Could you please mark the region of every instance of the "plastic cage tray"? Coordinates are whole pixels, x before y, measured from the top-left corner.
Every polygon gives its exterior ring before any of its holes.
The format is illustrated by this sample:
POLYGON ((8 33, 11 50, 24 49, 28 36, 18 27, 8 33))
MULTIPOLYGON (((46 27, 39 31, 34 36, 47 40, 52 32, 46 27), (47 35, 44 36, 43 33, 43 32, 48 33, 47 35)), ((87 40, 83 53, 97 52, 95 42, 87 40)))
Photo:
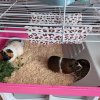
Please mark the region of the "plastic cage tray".
POLYGON ((17 93, 44 94, 65 95, 84 95, 91 96, 100 95, 100 89, 96 86, 99 86, 100 82, 99 71, 98 73, 99 68, 96 64, 96 56, 93 55, 92 49, 100 46, 93 44, 87 42, 95 42, 93 41, 94 40, 90 41, 86 39, 90 36, 97 36, 96 39, 98 38, 99 34, 100 23, 99 20, 100 17, 99 12, 100 7, 93 7, 95 6, 90 7, 86 5, 85 6, 74 4, 67 6, 69 5, 49 5, 46 3, 42 1, 24 0, 0 0, 0 42, 1 50, 3 49, 8 39, 17 39, 28 40, 32 42, 34 46, 34 44, 44 44, 46 45, 51 44, 55 44, 62 45, 62 49, 63 51, 64 57, 79 59, 87 59, 90 61, 91 65, 91 69, 86 77, 81 80, 70 86, 56 85, 47 85, 31 84, 4 83, 0 83, 0 92, 10 92, 17 93), (93 79, 90 78, 93 77, 93 79))

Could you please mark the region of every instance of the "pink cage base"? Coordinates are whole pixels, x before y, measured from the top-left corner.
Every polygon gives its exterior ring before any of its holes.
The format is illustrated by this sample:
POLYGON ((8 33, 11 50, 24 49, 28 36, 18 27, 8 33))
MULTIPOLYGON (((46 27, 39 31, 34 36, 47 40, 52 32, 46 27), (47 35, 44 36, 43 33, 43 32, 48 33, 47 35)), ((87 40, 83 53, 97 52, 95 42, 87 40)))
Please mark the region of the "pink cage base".
MULTIPOLYGON (((26 38, 28 37, 27 33, 22 33, 14 34, 16 33, 12 34, 11 32, 0 32, 0 37, 9 37, 7 38, 13 37, 26 38)), ((5 45, 5 44, 7 41, 7 39, 0 39, 0 49, 2 49, 5 45)), ((21 29, 15 28, 4 28, 4 30, 7 30, 11 31, 9 30, 20 31, 25 31, 25 29, 19 28, 21 29)))
MULTIPOLYGON (((99 87, 84 87, 68 86, 53 86, 41 85, 37 85, 21 84, 12 84, 4 83, 0 83, 0 92, 7 92, 11 93, 26 94, 45 94, 60 95, 66 95, 71 96, 69 95, 76 96, 100 96, 100 91, 99 87)), ((0 37, 15 37, 26 38, 28 37, 27 33, 13 34, 12 34, 9 32, 0 32, 0 37)), ((0 49, 2 49, 7 41, 7 39, 0 39, 0 49)), ((5 30, 11 30, 11 28, 5 28, 5 30)), ((24 30, 26 29, 19 29, 19 31, 24 30)), ((15 30, 16 30, 16 28, 12 28, 15 30)))

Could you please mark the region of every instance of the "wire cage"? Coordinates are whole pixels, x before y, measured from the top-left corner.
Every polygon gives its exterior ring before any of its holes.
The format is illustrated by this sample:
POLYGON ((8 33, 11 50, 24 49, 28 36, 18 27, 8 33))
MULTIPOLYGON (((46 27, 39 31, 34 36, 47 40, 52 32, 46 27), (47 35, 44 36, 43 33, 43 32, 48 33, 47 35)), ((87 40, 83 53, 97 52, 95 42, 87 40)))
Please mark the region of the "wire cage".
POLYGON ((99 11, 100 7, 95 6, 96 2, 94 5, 91 0, 90 2, 83 4, 81 3, 77 0, 68 5, 67 0, 63 0, 63 3, 61 4, 52 0, 50 1, 52 2, 48 2, 44 0, 0 0, 0 39, 18 39, 29 40, 34 43, 41 44, 55 44, 53 43, 61 44, 70 44, 72 45, 67 45, 69 49, 70 48, 72 48, 68 51, 71 51, 70 56, 71 57, 75 56, 76 55, 84 49, 84 47, 85 47, 83 42, 95 42, 90 38, 95 36, 99 36, 100 28, 100 15, 99 11), (24 33, 28 35, 28 37, 25 37, 21 36, 21 37, 14 35, 17 34, 21 35, 24 34, 24 33), (11 34, 11 36, 5 35, 3 35, 7 33, 11 34), (73 51, 77 51, 76 53, 73 51), (80 45, 80 46, 78 45, 79 43, 80 45))
POLYGON ((84 42, 100 42, 100 37, 99 39, 100 33, 100 7, 97 5, 100 5, 91 1, 93 0, 91 0, 87 3, 82 4, 84 3, 77 2, 80 0, 76 0, 69 4, 69 3, 66 2, 69 0, 62 0, 65 1, 61 4, 59 3, 55 4, 56 2, 52 0, 49 1, 53 1, 49 4, 49 2, 44 2, 47 0, 0 0, 0 41, 6 39, 17 39, 28 40, 33 43, 40 44, 45 44, 43 45, 50 44, 61 44, 61 50, 63 50, 64 57, 73 58, 77 58, 78 56, 85 48, 86 47, 84 42), (98 37, 98 40, 95 40, 97 39, 98 37))
POLYGON ((98 28, 100 27, 99 18, 100 18, 99 11, 100 7, 96 7, 92 5, 93 6, 78 4, 73 3, 70 5, 66 5, 67 0, 65 0, 65 4, 63 5, 49 5, 41 0, 42 1, 30 0, 0 0, 0 30, 1 28, 0 32, 6 32, 8 31, 13 33, 20 33, 17 29, 23 28, 24 29, 23 31, 21 30, 21 33, 26 33, 24 32, 28 33, 29 37, 28 39, 36 43, 45 43, 79 43, 84 42, 86 37, 90 35, 100 35, 98 34, 98 28), (8 30, 6 29, 2 29, 4 28, 8 28, 8 30), (15 30, 12 28, 14 28, 18 28, 15 30), (10 31, 9 29, 10 27, 10 31), (94 32, 95 30, 95 34, 94 32))

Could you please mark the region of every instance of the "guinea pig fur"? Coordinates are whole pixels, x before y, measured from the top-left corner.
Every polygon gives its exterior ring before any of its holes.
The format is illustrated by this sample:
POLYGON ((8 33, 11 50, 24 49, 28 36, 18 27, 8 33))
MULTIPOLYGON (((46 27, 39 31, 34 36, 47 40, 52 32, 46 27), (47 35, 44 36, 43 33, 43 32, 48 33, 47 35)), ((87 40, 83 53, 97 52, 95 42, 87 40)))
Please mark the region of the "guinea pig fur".
POLYGON ((0 51, 0 60, 2 61, 6 61, 10 60, 13 56, 13 52, 9 49, 5 50, 7 51, 2 51, 4 50, 0 51))
POLYGON ((73 70, 73 65, 75 65, 76 60, 75 59, 71 59, 63 58, 56 56, 51 56, 48 60, 48 68, 53 71, 56 72, 60 72, 65 74, 69 74, 73 72, 74 68, 73 70))
POLYGON ((66 74, 70 74, 73 73, 74 78, 75 76, 75 81, 77 81, 85 77, 88 73, 90 69, 90 64, 87 60, 83 59, 76 60, 74 59, 66 58, 62 58, 58 56, 51 56, 48 60, 48 68, 54 72, 58 72, 66 74))

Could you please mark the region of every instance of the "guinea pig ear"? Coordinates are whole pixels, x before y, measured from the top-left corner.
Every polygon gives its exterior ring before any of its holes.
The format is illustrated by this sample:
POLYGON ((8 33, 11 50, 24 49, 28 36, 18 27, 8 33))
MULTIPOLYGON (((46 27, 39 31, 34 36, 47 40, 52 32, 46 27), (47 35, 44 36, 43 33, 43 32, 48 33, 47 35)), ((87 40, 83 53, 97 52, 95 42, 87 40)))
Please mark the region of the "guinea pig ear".
POLYGON ((9 49, 5 50, 9 53, 13 53, 13 51, 9 49))

